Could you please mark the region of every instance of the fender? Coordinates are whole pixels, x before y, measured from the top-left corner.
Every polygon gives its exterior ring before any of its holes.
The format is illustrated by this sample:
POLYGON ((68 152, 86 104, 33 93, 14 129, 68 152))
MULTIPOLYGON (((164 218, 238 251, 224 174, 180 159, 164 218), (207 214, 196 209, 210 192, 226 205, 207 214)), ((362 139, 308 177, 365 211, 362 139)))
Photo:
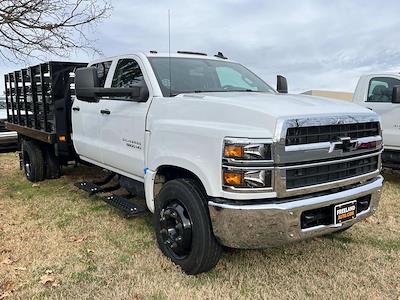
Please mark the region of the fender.
POLYGON ((144 182, 145 190, 146 204, 150 211, 154 213, 154 182, 159 168, 166 165, 180 168, 190 172, 197 176, 201 182, 207 194, 208 195, 212 195, 212 188, 208 179, 203 171, 198 166, 194 164, 190 161, 183 159, 179 159, 178 161, 176 157, 165 157, 157 160, 157 167, 145 168, 144 182))

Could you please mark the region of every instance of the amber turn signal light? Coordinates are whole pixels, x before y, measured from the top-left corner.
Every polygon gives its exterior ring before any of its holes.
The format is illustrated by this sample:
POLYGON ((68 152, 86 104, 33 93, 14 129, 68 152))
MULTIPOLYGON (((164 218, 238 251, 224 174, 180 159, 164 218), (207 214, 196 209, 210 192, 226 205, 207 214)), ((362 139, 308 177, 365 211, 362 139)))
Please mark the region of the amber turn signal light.
POLYGON ((242 185, 243 181, 243 174, 241 173, 228 172, 224 172, 224 183, 225 185, 234 186, 238 186, 242 185))
POLYGON ((243 146, 233 145, 225 145, 224 150, 224 157, 233 158, 242 158, 244 155, 244 150, 243 146))

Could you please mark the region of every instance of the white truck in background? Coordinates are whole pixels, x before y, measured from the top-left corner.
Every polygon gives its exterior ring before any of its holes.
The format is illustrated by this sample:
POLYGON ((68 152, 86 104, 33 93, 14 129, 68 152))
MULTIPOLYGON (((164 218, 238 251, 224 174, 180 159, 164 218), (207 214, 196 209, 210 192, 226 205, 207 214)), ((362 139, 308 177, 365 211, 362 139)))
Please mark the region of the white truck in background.
MULTIPOLYGON (((221 254, 221 245, 236 248, 255 248, 272 247, 321 235, 345 230, 374 213, 379 203, 383 179, 380 175, 382 144, 381 129, 378 114, 362 107, 341 101, 288 94, 286 80, 279 76, 277 92, 244 66, 221 55, 210 56, 200 53, 179 52, 171 55, 154 52, 102 58, 88 64, 68 62, 49 62, 10 73, 5 75, 8 116, 7 128, 18 132, 22 146, 21 157, 27 179, 35 181, 60 177, 60 166, 73 159, 88 162, 112 172, 110 176, 99 182, 78 182, 78 187, 92 194, 106 193, 122 187, 132 195, 144 198, 148 210, 154 214, 155 235, 161 251, 188 274, 196 274, 210 270, 217 264, 221 254), (116 186, 104 185, 115 175, 120 183, 116 186)), ((132 216, 144 211, 133 198, 114 195, 105 196, 104 200, 132 216)))
POLYGON ((5 122, 7 119, 7 113, 5 97, 1 96, 0 97, 0 152, 7 151, 15 151, 17 148, 17 133, 14 131, 10 131, 5 128, 5 122))
POLYGON ((373 74, 361 76, 359 80, 353 96, 353 102, 368 108, 374 111, 380 115, 383 135, 384 149, 382 157, 383 166, 395 169, 400 169, 400 73, 382 73, 380 74, 373 74))

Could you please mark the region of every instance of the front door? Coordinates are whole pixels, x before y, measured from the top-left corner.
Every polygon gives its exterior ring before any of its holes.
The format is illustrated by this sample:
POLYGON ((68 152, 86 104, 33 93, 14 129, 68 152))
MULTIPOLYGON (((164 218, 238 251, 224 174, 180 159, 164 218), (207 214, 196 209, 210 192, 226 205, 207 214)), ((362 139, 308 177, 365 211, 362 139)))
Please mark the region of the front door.
POLYGON ((380 115, 382 124, 384 143, 385 147, 389 149, 394 149, 396 148, 400 150, 400 104, 392 103, 392 95, 393 87, 400 84, 400 80, 392 77, 375 77, 370 80, 369 85, 367 102, 367 106, 380 115))
MULTIPOLYGON (((100 113, 101 107, 101 101, 97 102, 88 102, 76 99, 75 98, 72 109, 72 124, 73 134, 72 132, 73 143, 76 151, 79 155, 81 159, 89 161, 93 163, 102 163, 103 159, 100 144, 100 127, 99 125, 103 118, 100 113)), ((100 87, 104 87, 112 61, 104 61, 102 62, 98 62, 91 65, 92 67, 96 67, 99 79, 100 87)))
POLYGON ((100 100, 103 121, 100 130, 100 135, 103 157, 103 163, 118 172, 138 180, 142 180, 144 176, 144 153, 146 116, 150 101, 152 92, 148 83, 147 75, 142 72, 143 68, 140 59, 134 56, 126 56, 128 57, 118 59, 115 63, 115 71, 111 82, 108 82, 111 87, 126 88, 140 86, 148 86, 150 96, 148 102, 136 102, 132 99, 127 97, 116 97, 105 99, 100 100))

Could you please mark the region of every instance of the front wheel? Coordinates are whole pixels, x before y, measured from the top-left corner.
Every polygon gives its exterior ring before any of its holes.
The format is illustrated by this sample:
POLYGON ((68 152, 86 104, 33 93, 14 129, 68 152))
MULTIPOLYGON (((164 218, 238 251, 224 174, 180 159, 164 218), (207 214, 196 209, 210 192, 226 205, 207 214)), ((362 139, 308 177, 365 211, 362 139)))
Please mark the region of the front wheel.
POLYGON ((213 234, 207 206, 207 197, 194 180, 188 179, 176 179, 168 182, 164 185, 156 199, 155 208, 154 219, 156 235, 158 244, 163 254, 170 258, 174 263, 180 266, 185 273, 192 275, 208 271, 216 265, 221 255, 221 247, 216 240, 213 234))

